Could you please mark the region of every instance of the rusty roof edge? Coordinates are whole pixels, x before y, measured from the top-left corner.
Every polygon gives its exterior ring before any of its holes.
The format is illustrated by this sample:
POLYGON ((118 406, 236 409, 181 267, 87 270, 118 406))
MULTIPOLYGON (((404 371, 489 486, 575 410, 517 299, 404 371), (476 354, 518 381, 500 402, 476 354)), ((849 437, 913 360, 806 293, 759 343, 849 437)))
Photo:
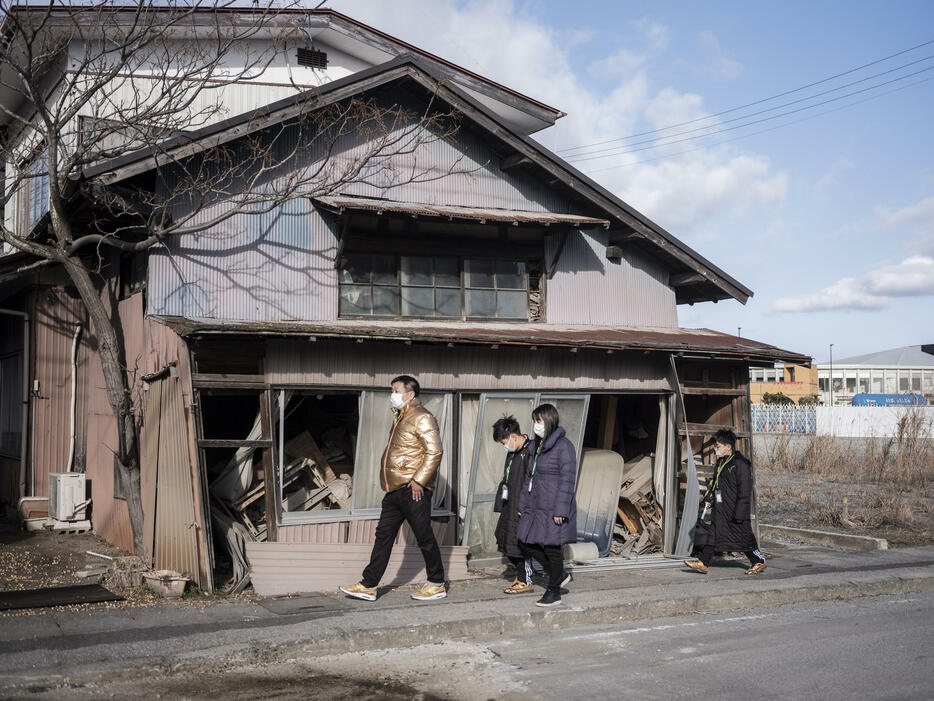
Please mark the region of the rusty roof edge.
MULTIPOLYGON (((783 360, 810 364, 813 360, 807 356, 764 344, 760 347, 735 348, 723 345, 704 346, 683 342, 662 343, 646 341, 569 338, 565 339, 538 337, 530 335, 507 337, 497 334, 492 330, 473 329, 460 335, 439 333, 430 329, 404 328, 377 331, 372 327, 349 325, 345 328, 304 322, 242 322, 206 321, 177 317, 154 315, 150 319, 168 326, 184 337, 200 336, 249 335, 254 336, 334 338, 354 338, 385 341, 409 341, 530 347, 579 348, 608 351, 665 352, 730 358, 740 360, 783 360)), ((729 338, 733 337, 704 329, 698 331, 729 338)), ((588 331, 585 326, 576 333, 588 331)))

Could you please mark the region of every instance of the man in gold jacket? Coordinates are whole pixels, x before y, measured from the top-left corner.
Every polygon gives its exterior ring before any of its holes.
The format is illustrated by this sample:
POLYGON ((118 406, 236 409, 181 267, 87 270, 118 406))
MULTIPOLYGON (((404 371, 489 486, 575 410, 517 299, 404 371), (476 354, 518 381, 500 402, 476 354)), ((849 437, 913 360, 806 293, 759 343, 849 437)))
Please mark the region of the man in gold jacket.
POLYGON ((385 492, 370 562, 363 572, 361 581, 353 585, 340 587, 341 591, 352 597, 371 601, 377 598, 377 586, 386 569, 395 539, 403 522, 408 522, 416 538, 425 560, 427 581, 411 598, 419 600, 445 599, 444 572, 440 551, 431 527, 431 498, 443 452, 437 421, 418 401, 419 383, 411 376, 403 375, 392 379, 390 401, 394 419, 387 446, 381 458, 380 485, 385 492))

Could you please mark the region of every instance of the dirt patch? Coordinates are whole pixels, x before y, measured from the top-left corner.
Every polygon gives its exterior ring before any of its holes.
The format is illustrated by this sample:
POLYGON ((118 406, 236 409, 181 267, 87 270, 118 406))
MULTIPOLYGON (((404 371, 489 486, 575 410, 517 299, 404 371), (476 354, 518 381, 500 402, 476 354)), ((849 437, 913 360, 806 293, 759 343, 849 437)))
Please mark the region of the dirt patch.
MULTIPOLYGON (((77 573, 91 565, 109 565, 112 561, 88 555, 87 550, 116 558, 129 557, 129 554, 92 533, 76 534, 59 534, 48 531, 27 532, 16 519, 0 520, 0 591, 14 591, 90 583, 98 580, 78 577, 77 573)), ((196 588, 190 588, 181 599, 163 599, 144 587, 128 588, 115 585, 113 577, 105 574, 101 584, 124 597, 124 601, 74 605, 56 608, 56 610, 98 610, 103 608, 120 609, 147 606, 205 606, 217 601, 254 601, 258 599, 251 590, 234 596, 219 594, 207 595, 196 588)), ((20 609, 0 613, 0 617, 34 615, 47 609, 20 609)))
POLYGON ((827 530, 888 539, 890 547, 903 547, 934 544, 934 489, 920 486, 901 488, 883 483, 829 479, 825 476, 808 473, 768 470, 760 467, 757 471, 758 493, 758 510, 760 522, 776 525, 827 530))
POLYGON ((15 694, 16 698, 45 699, 60 701, 106 698, 134 699, 223 699, 227 701, 266 699, 326 699, 330 701, 480 701, 507 697, 520 701, 534 698, 522 683, 512 680, 511 668, 483 644, 465 642, 448 642, 401 649, 388 649, 311 657, 297 649, 286 655, 283 650, 257 650, 255 655, 224 659, 208 659, 171 665, 144 665, 131 669, 102 669, 53 675, 40 682, 5 687, 3 691, 15 694))
POLYGON ((124 551, 104 541, 93 533, 75 534, 59 534, 49 531, 27 532, 17 520, 2 520, 0 524, 0 591, 21 590, 86 583, 85 579, 77 578, 76 573, 90 563, 99 564, 108 562, 104 559, 87 555, 87 550, 115 557, 127 555, 124 551))

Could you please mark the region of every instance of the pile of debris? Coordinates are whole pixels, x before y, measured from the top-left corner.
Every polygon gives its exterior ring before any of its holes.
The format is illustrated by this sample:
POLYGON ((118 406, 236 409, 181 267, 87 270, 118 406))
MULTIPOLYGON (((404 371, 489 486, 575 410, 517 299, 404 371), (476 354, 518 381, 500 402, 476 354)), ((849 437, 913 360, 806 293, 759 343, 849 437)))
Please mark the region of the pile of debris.
POLYGON ((651 455, 644 455, 625 463, 624 480, 620 490, 617 512, 619 523, 615 524, 613 541, 609 555, 619 557, 628 557, 660 552, 663 545, 662 527, 663 511, 656 499, 653 484, 653 459, 651 455))
MULTIPOLYGON (((252 450, 245 461, 240 452, 231 459, 221 476, 211 484, 211 514, 215 534, 224 539, 231 559, 233 574, 229 591, 235 593, 241 591, 249 582, 245 543, 249 541, 267 541, 266 494, 266 482, 260 451, 252 450)), ((307 429, 284 445, 284 468, 280 487, 283 511, 291 513, 332 509, 351 509, 352 476, 345 472, 337 474, 331 464, 345 466, 351 461, 336 442, 325 443, 324 452, 307 429)))

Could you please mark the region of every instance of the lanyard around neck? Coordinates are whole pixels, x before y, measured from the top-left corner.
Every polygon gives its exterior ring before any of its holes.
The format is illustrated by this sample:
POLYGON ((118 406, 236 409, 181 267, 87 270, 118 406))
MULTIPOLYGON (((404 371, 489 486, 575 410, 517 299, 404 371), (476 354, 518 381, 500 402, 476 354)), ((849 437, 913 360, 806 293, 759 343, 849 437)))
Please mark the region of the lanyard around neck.
POLYGON ((534 475, 538 458, 542 449, 544 442, 544 438, 543 440, 538 441, 538 445, 535 454, 530 475, 530 480, 534 475))
POLYGON ((714 483, 713 488, 714 492, 718 488, 719 480, 722 471, 727 464, 733 459, 734 455, 732 452, 723 462, 718 465, 717 469, 714 483))

